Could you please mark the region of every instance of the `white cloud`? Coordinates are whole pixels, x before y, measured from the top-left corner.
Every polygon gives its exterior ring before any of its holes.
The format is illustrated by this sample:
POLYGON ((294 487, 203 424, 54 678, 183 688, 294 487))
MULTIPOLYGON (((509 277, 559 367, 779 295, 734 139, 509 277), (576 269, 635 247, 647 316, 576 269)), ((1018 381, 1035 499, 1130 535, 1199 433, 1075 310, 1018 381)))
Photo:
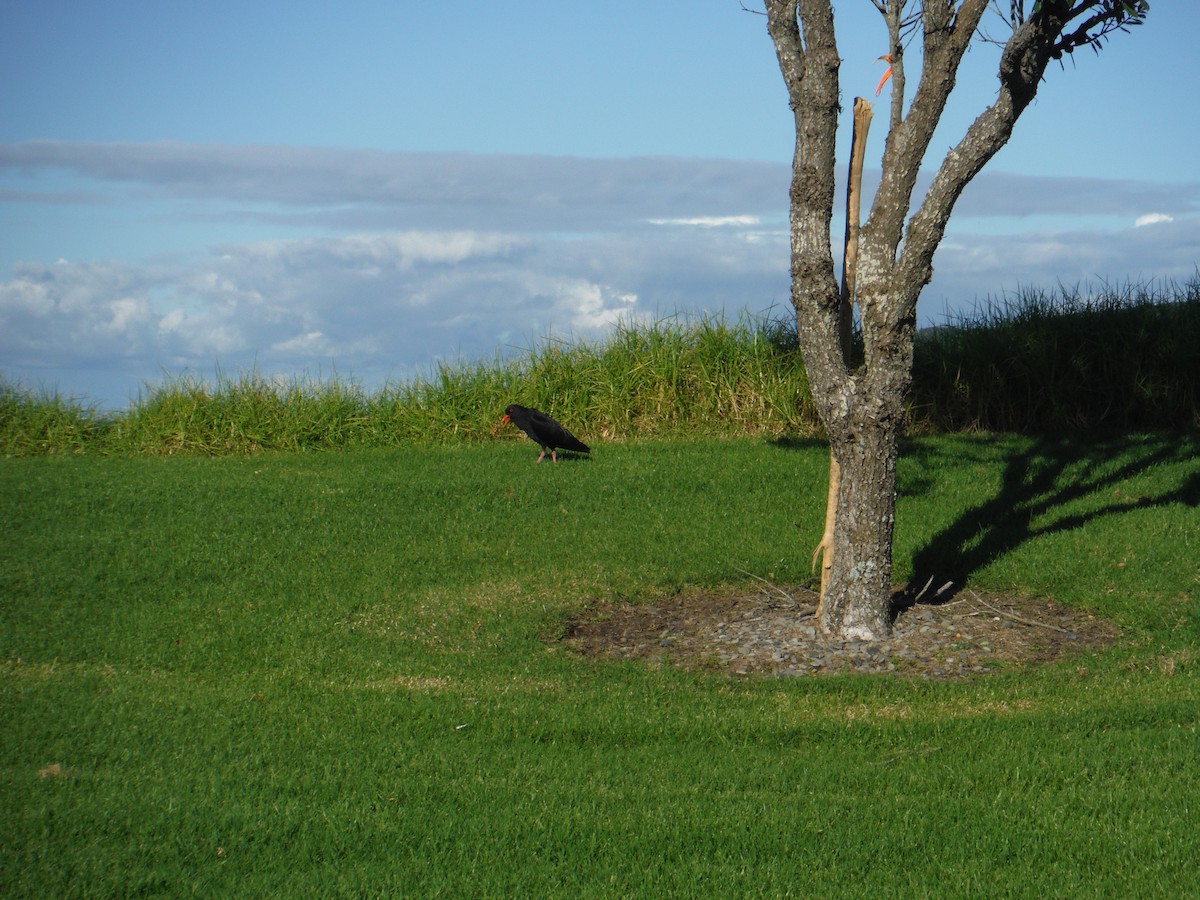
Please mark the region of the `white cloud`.
POLYGON ((111 317, 107 323, 100 326, 106 330, 115 333, 123 333, 137 326, 147 318, 149 304, 145 299, 125 297, 113 301, 107 304, 111 317))
POLYGON ((1138 217, 1135 222, 1135 227, 1142 227, 1148 225, 1175 221, 1173 216, 1160 213, 1152 213, 1144 215, 1138 217))
POLYGON ((740 226, 745 227, 757 225, 760 221, 759 216, 747 215, 736 215, 734 216, 704 216, 687 218, 655 219, 648 220, 651 224, 660 225, 669 225, 692 226, 708 228, 731 226, 740 226))
POLYGON ((558 306, 563 312, 572 329, 586 334, 606 330, 618 324, 630 324, 638 318, 636 307, 637 294, 619 292, 606 285, 595 284, 584 280, 569 280, 556 285, 558 306))
MULTIPOLYGON (((593 337, 622 321, 703 310, 788 309, 787 164, 682 159, 602 160, 155 144, 30 143, 0 146, 0 168, 11 182, 27 170, 48 181, 58 168, 85 180, 90 204, 100 195, 112 210, 128 210, 122 227, 178 228, 189 251, 138 259, 90 260, 70 246, 51 246, 43 258, 59 262, 20 261, 0 284, 0 370, 6 377, 78 378, 79 393, 118 405, 139 380, 154 381, 167 371, 253 368, 274 373, 338 370, 368 387, 421 370, 437 359, 490 357, 498 349, 539 340, 547 333, 593 337), (144 196, 172 198, 146 212, 144 196), (195 242, 194 231, 202 227, 214 240, 195 242)), ((923 319, 1026 284, 1053 285, 1099 278, 1190 277, 1200 256, 1200 185, 1021 177, 985 173, 968 188, 949 228, 920 308, 923 319)))
POLYGON ((305 354, 317 353, 323 355, 326 351, 326 343, 324 334, 320 331, 310 331, 272 345, 271 350, 284 354, 300 353, 305 354))

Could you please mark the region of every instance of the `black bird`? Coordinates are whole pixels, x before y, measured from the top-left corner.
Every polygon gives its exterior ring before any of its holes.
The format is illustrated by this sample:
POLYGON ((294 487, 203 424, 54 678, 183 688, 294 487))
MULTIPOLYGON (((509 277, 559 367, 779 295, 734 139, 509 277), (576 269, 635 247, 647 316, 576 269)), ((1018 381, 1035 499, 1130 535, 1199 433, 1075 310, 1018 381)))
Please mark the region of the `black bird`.
POLYGON ((536 462, 540 463, 548 451, 553 462, 557 462, 555 448, 559 448, 584 453, 590 453, 590 448, 575 437, 554 419, 538 410, 514 404, 507 407, 503 416, 493 431, 510 422, 516 425, 541 447, 542 451, 536 462))

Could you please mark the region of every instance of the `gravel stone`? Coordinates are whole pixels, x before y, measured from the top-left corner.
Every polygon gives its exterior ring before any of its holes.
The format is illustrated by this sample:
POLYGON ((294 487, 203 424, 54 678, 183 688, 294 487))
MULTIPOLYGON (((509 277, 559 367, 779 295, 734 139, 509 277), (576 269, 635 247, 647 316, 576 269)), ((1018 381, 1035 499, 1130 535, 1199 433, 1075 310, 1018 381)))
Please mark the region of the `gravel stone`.
POLYGON ((1102 649, 1119 638, 1118 628, 1083 611, 1044 600, 963 590, 940 598, 936 605, 919 605, 897 611, 891 636, 885 641, 835 641, 821 633, 814 618, 817 596, 803 587, 773 588, 770 592, 744 588, 692 591, 650 604, 597 604, 568 623, 562 641, 575 652, 601 658, 641 659, 652 663, 713 670, 737 676, 807 677, 851 673, 876 673, 899 677, 953 680, 984 676, 1003 668, 1047 662, 1102 649))

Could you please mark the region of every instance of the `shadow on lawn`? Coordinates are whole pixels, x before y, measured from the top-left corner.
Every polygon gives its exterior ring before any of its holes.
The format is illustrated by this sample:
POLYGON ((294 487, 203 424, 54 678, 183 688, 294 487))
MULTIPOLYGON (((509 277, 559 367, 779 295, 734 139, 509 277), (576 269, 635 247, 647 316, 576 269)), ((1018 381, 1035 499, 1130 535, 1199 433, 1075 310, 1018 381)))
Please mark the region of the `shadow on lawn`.
MULTIPOLYGON (((1195 435, 1157 435, 1140 437, 1119 436, 1101 440, 1039 439, 1007 462, 997 495, 965 511, 914 553, 910 588, 895 599, 900 609, 912 605, 928 583, 933 591, 950 581, 953 585, 932 602, 946 603, 975 572, 1030 540, 1056 533, 1070 531, 1107 516, 1178 503, 1200 506, 1200 442, 1195 435), (1174 487, 1151 495, 1129 495, 1120 487, 1128 478, 1157 465, 1190 461, 1198 462, 1195 470, 1185 474, 1174 487), (1055 510, 1089 497, 1100 504, 1094 509, 1054 516, 1055 510)), ((936 471, 942 451, 914 441, 902 455, 917 459, 921 472, 936 471)), ((923 479, 903 485, 902 493, 919 493, 927 481, 923 479)))

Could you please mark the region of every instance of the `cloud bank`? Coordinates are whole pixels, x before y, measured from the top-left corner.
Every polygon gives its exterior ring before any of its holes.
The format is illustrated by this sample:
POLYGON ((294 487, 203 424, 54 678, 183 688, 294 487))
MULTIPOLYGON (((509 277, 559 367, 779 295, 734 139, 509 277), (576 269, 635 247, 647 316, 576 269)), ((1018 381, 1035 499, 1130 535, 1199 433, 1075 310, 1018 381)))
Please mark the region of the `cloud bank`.
MULTIPOLYGON (((702 310, 752 311, 787 309, 787 190, 790 173, 787 164, 657 157, 622 159, 415 153, 168 143, 111 144, 35 141, 0 146, 0 213, 5 230, 43 223, 0 286, 0 371, 7 377, 117 408, 164 374, 257 370, 268 375, 350 377, 370 388, 422 372, 442 360, 486 358, 545 336, 597 338, 618 322, 702 310), (166 250, 88 255, 88 236, 54 232, 65 212, 84 211, 166 250)), ((1200 256, 1200 185, 985 174, 965 192, 935 263, 935 278, 921 301, 925 321, 1021 285, 1192 276, 1200 256)))

